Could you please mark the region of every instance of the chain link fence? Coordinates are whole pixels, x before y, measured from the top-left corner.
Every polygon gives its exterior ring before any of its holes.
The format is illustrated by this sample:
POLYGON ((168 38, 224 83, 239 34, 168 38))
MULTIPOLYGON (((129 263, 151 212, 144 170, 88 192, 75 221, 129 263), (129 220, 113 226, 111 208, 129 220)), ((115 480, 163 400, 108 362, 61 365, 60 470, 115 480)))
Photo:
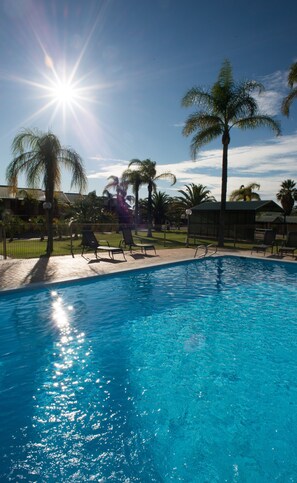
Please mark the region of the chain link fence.
MULTIPOLYGON (((46 254, 47 236, 45 224, 19 223, 0 223, 0 255, 1 259, 14 258, 37 258, 46 254)), ((72 255, 81 254, 81 239, 82 229, 86 227, 94 232, 100 244, 108 243, 112 246, 119 246, 122 240, 122 236, 119 224, 91 224, 65 223, 59 222, 54 225, 54 242, 52 255, 72 255)), ((195 246, 202 243, 217 243, 218 226, 204 225, 200 223, 199 226, 192 225, 189 233, 186 227, 175 227, 163 226, 159 231, 153 231, 153 238, 147 238, 147 227, 143 226, 137 228, 137 242, 144 242, 153 241, 157 249, 195 246)), ((235 225, 225 225, 225 246, 232 248, 250 249, 255 242, 263 238, 264 231, 268 226, 261 228, 259 224, 251 225, 235 225)), ((272 227, 276 232, 276 242, 281 244, 287 234, 287 225, 280 224, 276 227, 272 227)))

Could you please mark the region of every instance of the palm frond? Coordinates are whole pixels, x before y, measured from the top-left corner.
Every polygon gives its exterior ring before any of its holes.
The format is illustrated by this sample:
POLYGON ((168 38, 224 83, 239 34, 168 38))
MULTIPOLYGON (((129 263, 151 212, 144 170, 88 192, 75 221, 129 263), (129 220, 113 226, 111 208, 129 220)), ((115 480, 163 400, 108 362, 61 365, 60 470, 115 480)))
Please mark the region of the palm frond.
POLYGON ((265 89, 264 85, 261 83, 257 81, 253 80, 248 80, 239 83, 238 86, 241 90, 247 94, 247 93, 251 93, 257 91, 259 92, 257 93, 262 93, 265 89))
POLYGON ((42 134, 39 130, 35 129, 22 129, 15 137, 12 143, 12 148, 11 146, 13 156, 15 157, 19 154, 25 153, 24 152, 27 146, 30 150, 35 150, 38 143, 39 139, 42 134))
MULTIPOLYGON (((85 191, 87 186, 87 179, 85 170, 82 159, 78 153, 74 150, 70 148, 63 148, 59 150, 58 159, 60 162, 62 164, 72 172, 71 187, 75 186, 79 188, 79 192, 85 191)), ((57 162, 57 167, 59 166, 57 162)), ((57 174, 58 177, 58 171, 57 174)))
POLYGON ((183 135, 187 136, 199 129, 208 129, 208 128, 221 125, 223 130, 223 123, 222 119, 218 116, 209 114, 204 112, 197 112, 190 115, 186 121, 185 125, 182 131, 183 135))
POLYGON ((247 94, 240 90, 235 90, 231 101, 228 106, 228 121, 233 122, 240 118, 247 117, 251 117, 256 115, 258 110, 258 104, 255 98, 251 95, 247 94))
POLYGON ((200 148, 222 134, 222 128, 219 126, 214 126, 199 132, 193 137, 191 145, 191 152, 194 159, 196 159, 197 153, 200 148))
POLYGON ((210 93, 207 91, 197 87, 193 87, 188 91, 182 99, 182 106, 184 107, 188 107, 192 106, 197 105, 207 108, 211 107, 213 103, 213 99, 210 93))
POLYGON ((225 87, 232 88, 233 84, 234 84, 232 67, 230 61, 227 59, 225 59, 220 70, 218 75, 217 84, 222 85, 220 86, 224 86, 225 90, 227 88, 225 87))
POLYGON ((297 87, 294 87, 289 94, 284 98, 281 109, 283 114, 288 117, 292 102, 296 99, 297 99, 297 87))
POLYGON ((130 168, 133 165, 137 165, 139 167, 143 166, 142 165, 142 161, 138 159, 132 159, 129 163, 128 167, 130 168))
POLYGON ((165 172, 159 175, 155 176, 155 180, 160 179, 170 179, 171 181, 171 185, 174 185, 176 182, 176 176, 173 174, 169 172, 165 172))
POLYGON ((290 70, 288 76, 288 84, 291 89, 296 82, 297 84, 297 62, 296 62, 291 65, 290 70))
POLYGON ((236 126, 235 125, 241 129, 255 129, 259 127, 269 127, 277 134, 275 135, 280 135, 281 133, 280 123, 277 121, 268 116, 262 115, 254 115, 256 116, 252 116, 241 119, 235 122, 234 122, 233 126, 236 126))

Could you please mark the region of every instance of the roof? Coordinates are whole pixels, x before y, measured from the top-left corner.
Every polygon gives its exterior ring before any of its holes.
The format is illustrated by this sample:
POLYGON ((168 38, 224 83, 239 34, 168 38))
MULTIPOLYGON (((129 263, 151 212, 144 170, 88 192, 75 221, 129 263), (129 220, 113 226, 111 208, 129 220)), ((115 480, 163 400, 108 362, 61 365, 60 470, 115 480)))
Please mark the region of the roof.
POLYGON ((269 223, 282 222, 284 221, 284 217, 282 215, 272 214, 266 214, 257 216, 256 221, 260 223, 269 223))
MULTIPOLYGON (((9 186, 5 185, 0 185, 0 199, 16 199, 23 200, 26 192, 30 194, 39 201, 45 201, 45 191, 41 189, 29 188, 17 188, 15 196, 13 195, 9 186)), ((54 196, 59 201, 64 203, 71 204, 82 199, 83 195, 76 193, 66 193, 62 191, 56 191, 54 196)))
MULTIPOLYGON (((262 211, 271 212, 283 212, 283 209, 277 204, 273 200, 260 201, 238 201, 226 202, 226 211, 243 212, 258 212, 262 211)), ((191 208, 193 212, 201 212, 220 211, 221 206, 221 202, 205 202, 191 208)))
POLYGON ((292 223, 297 224, 297 215, 289 215, 291 216, 286 216, 286 223, 292 223))
POLYGON ((24 199, 25 193, 25 192, 29 193, 35 198, 39 200, 43 200, 44 198, 44 191, 40 189, 30 188, 20 188, 22 187, 17 188, 15 196, 11 191, 11 187, 6 185, 0 185, 0 198, 3 199, 24 199))

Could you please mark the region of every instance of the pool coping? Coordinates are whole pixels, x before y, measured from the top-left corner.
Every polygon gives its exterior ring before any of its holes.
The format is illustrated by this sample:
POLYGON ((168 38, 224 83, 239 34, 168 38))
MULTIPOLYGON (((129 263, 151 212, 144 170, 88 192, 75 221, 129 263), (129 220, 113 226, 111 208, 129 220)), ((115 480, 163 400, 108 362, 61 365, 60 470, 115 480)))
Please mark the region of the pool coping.
MULTIPOLYGON (((141 263, 135 266, 121 266, 108 272, 79 276, 65 276, 55 280, 49 280, 33 282, 13 287, 8 287, 0 288, 0 295, 8 294, 21 291, 36 290, 43 288, 56 287, 54 286, 75 283, 86 282, 92 280, 95 282, 102 278, 117 276, 124 274, 131 273, 143 270, 186 263, 196 260, 197 262, 204 259, 226 257, 241 258, 265 261, 269 263, 273 262, 285 264, 296 264, 296 259, 289 260, 277 257, 256 256, 253 254, 246 253, 245 251, 230 251, 229 249, 221 250, 216 253, 201 257, 185 256, 170 260, 156 260, 154 256, 150 261, 153 263, 145 264, 141 263)), ((56 259, 66 257, 52 257, 56 259)), ((0 267, 0 274, 1 272, 1 265, 0 267)))

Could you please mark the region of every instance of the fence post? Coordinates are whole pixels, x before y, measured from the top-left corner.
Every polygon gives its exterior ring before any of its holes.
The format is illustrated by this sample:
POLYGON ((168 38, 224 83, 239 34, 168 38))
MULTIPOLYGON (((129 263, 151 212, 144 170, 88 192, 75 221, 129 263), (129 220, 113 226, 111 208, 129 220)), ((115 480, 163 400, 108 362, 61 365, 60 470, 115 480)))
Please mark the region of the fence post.
POLYGON ((70 249, 72 257, 74 258, 73 247, 73 236, 72 227, 72 223, 70 223, 70 249))
POLYGON ((4 224, 2 224, 2 229, 3 245, 3 257, 5 261, 7 258, 7 254, 6 237, 6 233, 4 224))
POLYGON ((166 244, 166 229, 165 227, 164 234, 164 240, 163 245, 165 248, 166 244))

